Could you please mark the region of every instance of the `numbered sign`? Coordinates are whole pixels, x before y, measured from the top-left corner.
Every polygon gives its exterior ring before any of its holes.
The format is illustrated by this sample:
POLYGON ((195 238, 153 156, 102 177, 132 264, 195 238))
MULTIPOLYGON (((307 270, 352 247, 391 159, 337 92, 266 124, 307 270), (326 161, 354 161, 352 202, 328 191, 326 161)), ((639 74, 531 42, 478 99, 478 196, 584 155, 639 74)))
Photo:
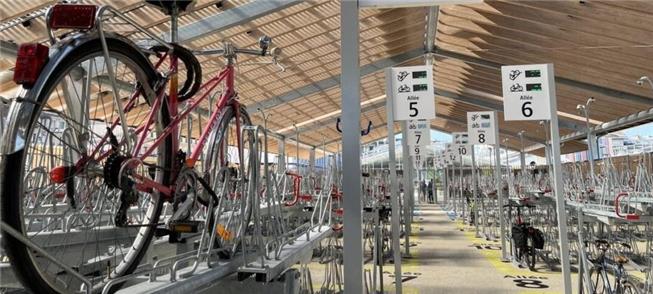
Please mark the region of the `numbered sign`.
POLYGON ((453 132, 452 135, 452 144, 457 145, 467 145, 469 144, 469 140, 468 133, 464 132, 453 132))
POLYGON ((412 156, 413 163, 413 167, 416 169, 420 169, 423 165, 424 160, 425 158, 424 156, 420 154, 417 154, 412 156))
POLYGON ((395 121, 399 121, 421 119, 435 119, 435 98, 434 94, 432 70, 432 66, 425 65, 423 66, 399 67, 389 68, 386 72, 386 93, 393 102, 393 112, 395 121))
POLYGON ((457 162, 459 162, 460 158, 459 154, 456 148, 455 149, 455 144, 447 144, 446 147, 445 155, 445 159, 447 162, 447 164, 453 164, 457 162))
POLYGON ((469 139, 470 144, 495 144, 497 141, 496 126, 497 120, 496 122, 495 112, 491 111, 483 111, 479 112, 467 112, 467 123, 469 139))
POLYGON ((555 86, 553 64, 535 64, 533 65, 524 65, 502 66, 501 68, 504 105, 504 118, 506 121, 519 120, 551 120, 550 104, 552 93, 555 93, 551 89, 555 86))
POLYGON ((456 144, 454 145, 453 146, 453 152, 456 153, 462 158, 462 156, 472 155, 471 154, 471 148, 473 148, 474 147, 467 144, 456 144))
POLYGON ((429 120, 410 120, 407 124, 407 144, 409 148, 409 155, 420 155, 422 150, 424 152, 431 143, 429 120))

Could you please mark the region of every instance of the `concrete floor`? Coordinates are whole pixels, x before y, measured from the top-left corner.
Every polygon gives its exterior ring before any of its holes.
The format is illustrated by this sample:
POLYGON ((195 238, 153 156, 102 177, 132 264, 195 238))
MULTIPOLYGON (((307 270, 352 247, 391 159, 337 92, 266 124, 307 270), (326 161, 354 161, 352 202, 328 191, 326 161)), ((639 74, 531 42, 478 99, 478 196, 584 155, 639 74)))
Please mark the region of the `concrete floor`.
MULTIPOLYGON (((496 293, 563 293, 561 273, 548 270, 544 265, 539 264, 535 272, 517 267, 510 263, 500 262, 500 243, 475 238, 473 227, 463 225, 459 222, 450 220, 439 205, 422 205, 417 208, 410 242, 416 244, 411 249, 412 258, 403 258, 402 269, 404 276, 403 293, 445 293, 449 294, 496 293), (478 244, 483 249, 478 249, 478 244)), ((394 293, 394 269, 393 264, 385 264, 384 271, 385 293, 394 293)), ((309 266, 312 274, 314 289, 319 291, 324 271, 322 266, 312 262, 309 266)), ((371 264, 366 264, 365 268, 371 268, 371 264)), ((573 287, 577 283, 574 275, 573 287)))
POLYGON ((420 273, 419 277, 404 283, 404 293, 548 293, 563 293, 561 274, 546 269, 542 266, 538 267, 536 272, 516 267, 511 263, 500 262, 500 243, 475 238, 473 228, 450 220, 440 206, 432 205, 423 205, 418 208, 413 229, 414 235, 410 241, 417 244, 411 253, 415 258, 406 261, 403 272, 420 273), (478 249, 478 244, 483 249, 478 249))

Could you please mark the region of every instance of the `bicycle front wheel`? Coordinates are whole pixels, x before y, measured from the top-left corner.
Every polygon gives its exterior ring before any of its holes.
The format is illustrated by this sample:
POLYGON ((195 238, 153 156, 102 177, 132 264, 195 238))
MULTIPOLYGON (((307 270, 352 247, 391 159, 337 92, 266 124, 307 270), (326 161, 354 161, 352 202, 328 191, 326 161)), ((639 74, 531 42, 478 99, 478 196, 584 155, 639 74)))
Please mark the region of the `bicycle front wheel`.
POLYGON ((639 294, 641 293, 638 287, 631 281, 624 281, 621 285, 619 291, 617 291, 617 294, 639 294))
POLYGON ((250 223, 252 211, 252 203, 251 192, 257 193, 259 187, 253 187, 255 174, 258 168, 256 157, 258 153, 253 132, 243 131, 244 127, 251 126, 251 120, 243 107, 236 109, 229 105, 223 109, 211 139, 208 145, 207 161, 205 167, 205 175, 219 198, 215 211, 215 222, 213 228, 216 232, 218 242, 217 246, 223 249, 223 257, 230 257, 237 252, 245 238, 250 223))
POLYGON ((590 282, 594 290, 591 294, 601 294, 608 293, 608 290, 610 281, 606 277, 607 273, 604 273, 604 269, 596 267, 590 269, 590 282))
MULTIPOLYGON (((7 134, 13 134, 9 141, 23 143, 23 147, 8 155, 2 165, 1 219, 49 254, 45 257, 26 247, 23 243, 7 234, 2 235, 6 250, 16 275, 25 287, 35 293, 72 293, 80 290, 83 282, 52 262, 51 257, 59 260, 91 282, 94 290, 100 289, 110 279, 133 272, 139 264, 152 238, 161 211, 162 201, 157 193, 138 192, 132 182, 135 177, 153 177, 160 183, 166 184, 171 162, 171 139, 165 139, 146 161, 134 169, 125 169, 125 161, 130 159, 131 153, 126 146, 129 140, 133 143, 148 116, 153 97, 147 98, 142 87, 149 87, 156 78, 156 73, 149 61, 125 39, 111 37, 106 39, 110 50, 108 59, 103 55, 100 39, 91 39, 66 54, 52 56, 47 78, 42 76, 21 102, 15 102, 13 118, 23 114, 21 104, 28 103, 34 107, 25 130, 8 130, 7 134), (119 98, 125 111, 126 122, 118 114, 113 95, 119 98), (114 71, 107 70, 110 64, 114 71)), ((144 146, 150 145, 169 121, 165 106, 160 114, 155 115, 155 123, 144 146)))

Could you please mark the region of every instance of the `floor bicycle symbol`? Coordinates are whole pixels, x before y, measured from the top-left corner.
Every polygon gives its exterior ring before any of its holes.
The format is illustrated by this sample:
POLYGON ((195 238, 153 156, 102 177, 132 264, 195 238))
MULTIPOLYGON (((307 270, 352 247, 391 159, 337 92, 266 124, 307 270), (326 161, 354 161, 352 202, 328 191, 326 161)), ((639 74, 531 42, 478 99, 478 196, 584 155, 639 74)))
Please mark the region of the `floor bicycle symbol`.
POLYGON ((522 92, 524 87, 519 84, 514 84, 510 87, 510 91, 513 92, 522 92))
POLYGON ((403 93, 410 92, 410 87, 406 85, 402 85, 398 88, 398 92, 401 93, 403 93))

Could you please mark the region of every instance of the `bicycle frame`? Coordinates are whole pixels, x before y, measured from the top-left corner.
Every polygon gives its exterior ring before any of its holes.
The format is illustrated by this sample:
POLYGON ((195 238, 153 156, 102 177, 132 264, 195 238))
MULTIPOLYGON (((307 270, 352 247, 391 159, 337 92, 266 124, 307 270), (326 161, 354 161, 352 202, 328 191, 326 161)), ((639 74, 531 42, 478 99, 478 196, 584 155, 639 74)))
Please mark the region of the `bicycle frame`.
MULTIPOLYGON (((163 85, 155 91, 159 93, 151 105, 145 124, 136 129, 136 134, 139 135, 137 142, 131 153, 132 158, 129 160, 135 159, 130 167, 134 168, 137 162, 142 162, 158 148, 168 136, 172 136, 173 144, 173 153, 179 145, 178 134, 181 123, 187 117, 199 106, 202 101, 206 100, 216 87, 224 82, 225 87, 220 97, 216 102, 216 108, 210 115, 209 120, 190 156, 186 161, 187 167, 193 167, 198 160, 213 128, 215 122, 219 119, 219 115, 225 107, 233 107, 236 117, 236 127, 240 130, 240 104, 236 98, 236 93, 234 89, 234 80, 235 70, 231 61, 215 76, 200 86, 201 95, 188 99, 186 109, 180 112, 177 111, 179 103, 176 90, 178 59, 170 53, 170 65, 169 70, 171 74, 163 85), (144 149, 143 145, 158 114, 164 106, 165 101, 172 120, 155 140, 152 145, 144 149), (162 88, 170 82, 169 96, 162 88)), ((147 177, 135 175, 135 178, 141 182, 136 184, 136 189, 143 192, 151 192, 155 190, 167 197, 171 197, 173 191, 172 187, 157 182, 147 177)), ((100 149, 109 138, 109 133, 107 133, 89 156, 81 159, 76 165, 77 170, 81 169, 84 163, 90 160, 100 161, 111 154, 111 150, 101 152, 100 149)), ((141 89, 137 89, 130 98, 124 108, 125 113, 135 106, 135 102, 140 95, 141 89)), ((109 128, 113 131, 117 127, 119 122, 117 117, 109 128)), ((241 149, 240 135, 238 131, 236 136, 239 153, 241 149)), ((154 67, 158 68, 167 56, 163 55, 154 67)), ((172 175, 173 180, 177 175, 172 175)))

